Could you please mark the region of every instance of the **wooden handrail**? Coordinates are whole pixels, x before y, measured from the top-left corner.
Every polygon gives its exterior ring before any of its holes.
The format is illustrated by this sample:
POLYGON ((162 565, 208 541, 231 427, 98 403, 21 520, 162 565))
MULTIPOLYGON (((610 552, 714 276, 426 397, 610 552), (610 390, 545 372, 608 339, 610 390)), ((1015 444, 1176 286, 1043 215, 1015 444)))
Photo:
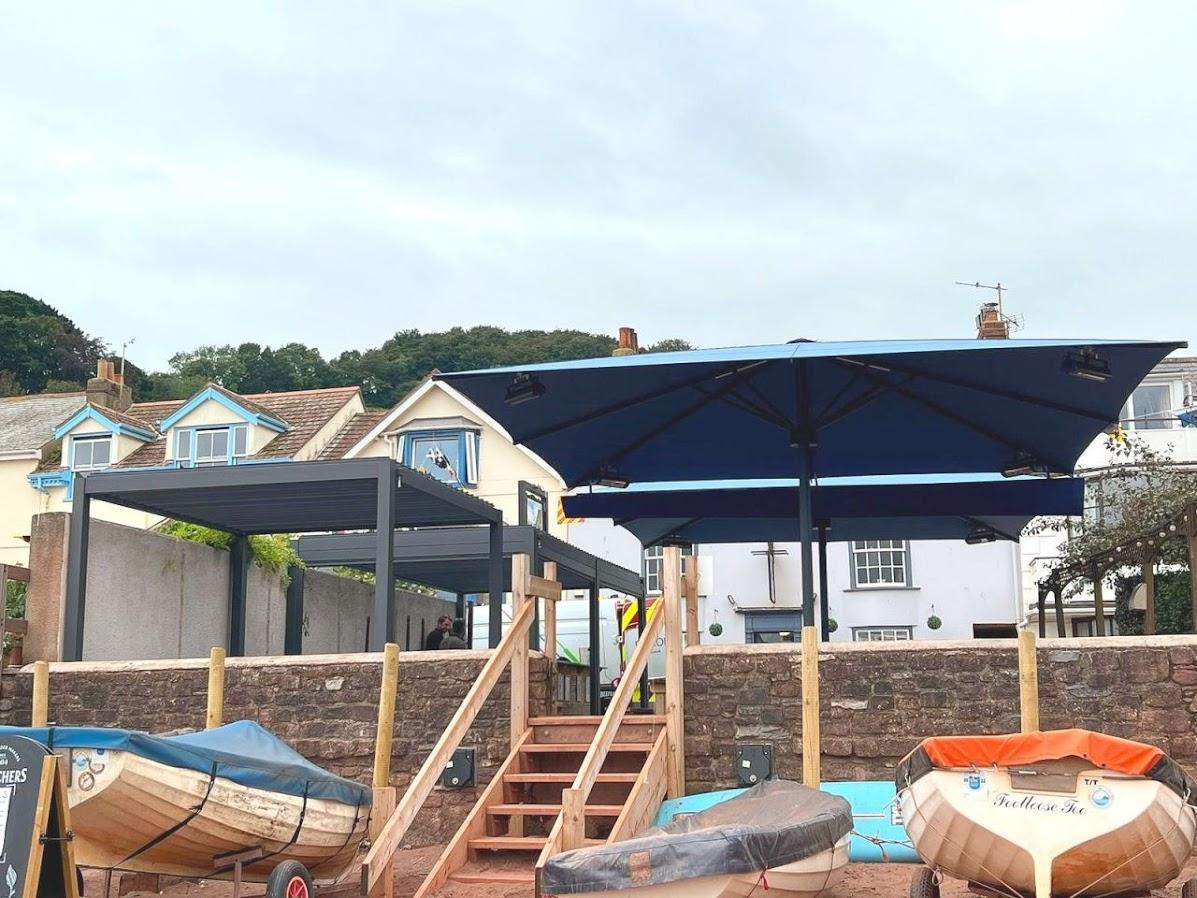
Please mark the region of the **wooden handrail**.
MULTIPOLYGON (((664 624, 664 614, 658 613, 653 615, 639 636, 639 640, 606 712, 599 726, 571 787, 579 794, 578 800, 584 805, 595 783, 626 714, 659 634, 664 624)), ((582 847, 584 834, 578 831, 580 820, 576 818, 565 819, 560 831, 560 846, 557 851, 582 847)), ((557 852, 549 850, 555 847, 551 837, 541 858, 547 859, 557 852)))
POLYGON ((387 823, 374 841, 362 864, 361 881, 363 892, 369 895, 383 875, 390 875, 394 856, 413 821, 460 743, 521 643, 526 646, 528 633, 533 619, 534 602, 525 602, 514 615, 509 629, 491 655, 448 726, 411 782, 387 823))

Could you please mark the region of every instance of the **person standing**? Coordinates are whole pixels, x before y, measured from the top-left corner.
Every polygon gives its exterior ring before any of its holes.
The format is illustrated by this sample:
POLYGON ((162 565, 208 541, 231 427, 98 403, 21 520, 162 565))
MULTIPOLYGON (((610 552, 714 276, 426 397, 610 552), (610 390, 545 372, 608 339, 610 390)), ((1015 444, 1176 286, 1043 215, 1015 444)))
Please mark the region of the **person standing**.
POLYGON ((425 650, 435 650, 440 648, 443 640, 450 630, 452 619, 447 615, 440 615, 437 620, 437 624, 435 628, 427 634, 424 646, 425 650))
POLYGON ((464 621, 459 618, 452 622, 451 632, 443 637, 440 644, 440 649, 467 649, 468 645, 464 637, 464 621))

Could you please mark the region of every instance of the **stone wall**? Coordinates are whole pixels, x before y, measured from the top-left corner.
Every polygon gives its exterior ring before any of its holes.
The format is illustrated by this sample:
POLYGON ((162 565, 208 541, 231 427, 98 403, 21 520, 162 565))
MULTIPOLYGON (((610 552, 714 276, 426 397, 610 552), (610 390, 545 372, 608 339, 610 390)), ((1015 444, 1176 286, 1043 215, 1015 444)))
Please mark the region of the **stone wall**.
MULTIPOLYGON (((381 665, 379 654, 230 659, 226 671, 225 720, 252 719, 274 732, 315 763, 344 776, 366 783, 371 779, 381 665)), ((205 660, 145 662, 103 662, 51 665, 50 721, 60 725, 116 726, 160 733, 204 727, 207 675, 205 660)), ((488 653, 483 651, 401 653, 391 774, 392 784, 403 788, 418 770, 480 672, 488 653)), ((462 744, 476 749, 477 787, 434 791, 406 841, 413 845, 440 844, 453 833, 509 750, 509 684, 505 674, 462 744)), ((29 724, 32 677, 28 669, 0 680, 0 724, 29 724)), ((547 666, 539 653, 533 653, 530 692, 532 715, 544 713, 547 690, 547 666)))
MULTIPOLYGON (((895 764, 923 738, 931 735, 1008 733, 1019 731, 1017 647, 1013 640, 835 645, 820 655, 822 774, 825 781, 891 778, 895 764)), ((1191 770, 1197 770, 1197 636, 1145 638, 1057 639, 1040 641, 1038 656, 1041 726, 1045 729, 1082 727, 1158 745, 1191 770)), ((801 652, 796 644, 698 647, 685 652, 685 715, 687 790, 693 792, 735 786, 734 747, 737 743, 771 744, 777 775, 801 780, 801 652)))

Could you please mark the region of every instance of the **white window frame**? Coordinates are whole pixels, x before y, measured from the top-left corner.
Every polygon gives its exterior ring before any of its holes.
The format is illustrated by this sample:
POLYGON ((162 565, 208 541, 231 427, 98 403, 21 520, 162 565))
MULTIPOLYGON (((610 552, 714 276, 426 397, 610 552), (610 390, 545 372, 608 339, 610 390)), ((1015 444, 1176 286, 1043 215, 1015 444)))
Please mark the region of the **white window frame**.
POLYGON ((913 626, 895 625, 897 626, 869 626, 852 628, 853 642, 864 642, 913 641, 913 626))
MULTIPOLYGON (((663 561, 663 545, 648 546, 643 550, 642 559, 642 566, 646 595, 651 596, 658 596, 662 594, 660 578, 663 561)), ((686 557, 694 555, 694 546, 682 546, 682 556, 686 557)))
POLYGON ((905 589, 912 588, 911 565, 911 553, 909 540, 858 540, 849 543, 850 579, 852 590, 905 589), (866 571, 874 568, 880 571, 888 569, 892 572, 901 571, 902 580, 871 582, 860 580, 858 567, 858 556, 865 556, 864 567, 866 571), (902 562, 896 566, 892 562, 884 563, 880 562, 876 565, 869 564, 867 556, 871 553, 899 553, 902 562))
MULTIPOLYGON (((85 472, 109 469, 113 462, 113 438, 111 434, 100 434, 92 435, 79 435, 71 438, 71 470, 77 472, 85 472), (108 444, 108 460, 102 464, 89 463, 84 465, 78 463, 78 450, 81 445, 86 445, 93 447, 101 443, 108 444)), ((89 451, 94 459, 94 448, 89 451)))
MULTIPOLYGON (((1139 420, 1142 414, 1135 408, 1134 390, 1124 404, 1121 415, 1121 423, 1126 430, 1138 431, 1169 430, 1178 427, 1178 422, 1171 418, 1160 419, 1160 427, 1149 427, 1144 420, 1139 420)), ((1155 381, 1147 380, 1137 385, 1135 391, 1145 388, 1154 388, 1167 390, 1166 410, 1172 411, 1178 408, 1183 402, 1183 396, 1178 396, 1178 393, 1183 393, 1183 383, 1176 381, 1155 381)))

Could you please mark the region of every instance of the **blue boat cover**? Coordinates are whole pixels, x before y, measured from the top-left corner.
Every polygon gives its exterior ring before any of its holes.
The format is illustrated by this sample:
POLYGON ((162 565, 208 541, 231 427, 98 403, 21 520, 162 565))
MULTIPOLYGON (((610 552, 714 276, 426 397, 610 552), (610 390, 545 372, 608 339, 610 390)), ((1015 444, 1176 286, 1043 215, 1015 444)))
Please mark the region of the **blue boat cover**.
POLYGON ((242 720, 210 730, 173 736, 157 736, 118 728, 78 727, 33 728, 9 726, 0 727, 0 735, 21 735, 35 740, 53 750, 82 748, 129 752, 164 765, 213 774, 244 786, 291 795, 331 800, 350 805, 366 807, 371 803, 371 790, 365 786, 332 774, 310 762, 280 739, 254 721, 242 720))

